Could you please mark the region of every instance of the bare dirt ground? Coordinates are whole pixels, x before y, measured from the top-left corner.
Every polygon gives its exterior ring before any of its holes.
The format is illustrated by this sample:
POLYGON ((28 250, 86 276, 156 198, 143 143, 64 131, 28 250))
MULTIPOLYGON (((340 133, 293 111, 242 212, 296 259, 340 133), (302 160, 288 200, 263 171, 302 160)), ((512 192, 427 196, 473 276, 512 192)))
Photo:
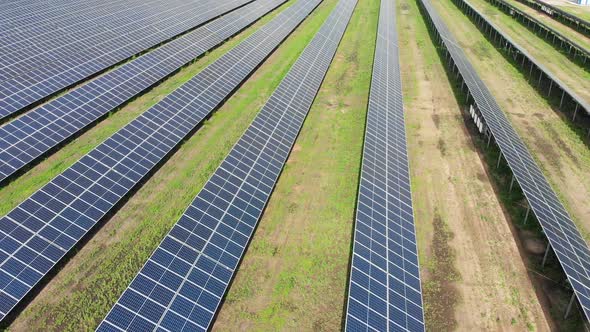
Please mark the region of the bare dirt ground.
POLYGON ((473 144, 441 63, 428 35, 414 0, 401 0, 399 6, 401 55, 412 185, 422 272, 427 328, 433 331, 459 330, 463 331, 486 330, 549 330, 549 325, 511 231, 510 222, 505 215, 487 175, 486 168, 473 144))
POLYGON ((481 34, 475 32, 475 26, 449 1, 438 1, 437 8, 472 62, 521 137, 525 142, 552 185, 581 230, 586 240, 590 241, 590 205, 578 203, 590 194, 590 150, 586 144, 567 124, 568 119, 563 119, 561 113, 552 109, 547 103, 527 82, 525 78, 508 62, 493 47, 481 34), (471 30, 475 33, 464 33, 471 30))
POLYGON ((526 5, 515 0, 508 0, 509 3, 515 6, 526 13, 537 19, 546 25, 552 28, 586 49, 590 49, 590 38, 567 25, 564 24, 554 19, 548 15, 543 12, 538 11, 526 5))

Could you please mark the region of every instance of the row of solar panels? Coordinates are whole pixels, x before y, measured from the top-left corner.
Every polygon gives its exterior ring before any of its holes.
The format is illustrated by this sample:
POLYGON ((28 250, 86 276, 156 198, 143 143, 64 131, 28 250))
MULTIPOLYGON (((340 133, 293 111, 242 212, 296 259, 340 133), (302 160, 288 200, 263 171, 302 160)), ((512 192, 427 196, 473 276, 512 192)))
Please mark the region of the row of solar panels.
MULTIPOLYGON (((2 17, 0 23, 3 28, 1 35, 4 42, 19 43, 44 35, 48 37, 48 41, 57 37, 56 32, 75 32, 75 28, 82 28, 95 29, 100 22, 109 24, 112 19, 129 21, 129 14, 134 10, 140 17, 150 9, 145 6, 137 6, 141 3, 134 0, 116 0, 118 1, 100 2, 95 1, 81 2, 66 1, 60 4, 54 3, 49 4, 40 2, 28 5, 24 4, 16 8, 2 10, 2 17), (51 31, 50 28, 54 28, 59 31, 51 31)), ((154 5, 153 0, 148 0, 144 4, 154 5)), ((3 49, 10 45, 2 45, 3 49)))
POLYGON ((166 44, 159 48, 121 66, 74 90, 45 104, 0 128, 0 182, 41 157, 52 149, 66 141, 97 120, 133 98, 141 92, 160 81, 184 65, 200 56, 213 47, 219 44, 256 20, 277 1, 257 1, 226 15, 166 44))
POLYGON ((144 51, 223 14, 247 3, 252 0, 208 0, 198 1, 178 0, 186 3, 168 7, 166 2, 160 2, 161 8, 149 6, 149 11, 143 14, 130 12, 129 22, 118 20, 100 20, 93 31, 86 31, 86 27, 76 27, 71 33, 57 29, 49 29, 54 36, 49 36, 45 33, 25 40, 23 45, 9 45, 0 51, 0 119, 13 115, 65 88, 94 75, 140 52, 144 51))
POLYGON ((516 0, 538 11, 543 13, 548 14, 552 17, 561 21, 562 22, 567 24, 581 32, 590 37, 590 22, 550 4, 544 1, 536 0, 516 0))
MULTIPOLYGON (((237 61, 247 55, 252 59, 252 69, 273 50, 290 31, 287 25, 269 36, 280 39, 272 40, 260 39, 266 32, 265 28, 227 53, 188 82, 120 130, 26 200, 0 220, 0 318, 4 317, 30 290, 74 245, 91 228, 191 131, 225 99, 249 73, 244 65, 236 66, 237 61)), ((236 25, 225 32, 240 30, 284 2, 284 0, 264 0, 239 9, 230 19, 240 16, 245 20, 221 21, 221 30, 225 24, 236 25)), ((214 21, 200 32, 214 36, 220 29, 214 29, 214 21)), ((295 17, 285 21, 296 26, 295 17)))
MULTIPOLYGON (((37 19, 39 23, 43 23, 45 20, 50 18, 54 20, 59 17, 70 16, 80 16, 79 12, 85 10, 94 11, 101 7, 96 5, 102 2, 99 0, 91 0, 80 2, 69 0, 14 0, 12 1, 3 1, 0 5, 0 10, 3 14, 0 20, 1 26, 10 25, 18 25, 20 28, 24 26, 22 22, 28 21, 28 18, 37 19)), ((123 0, 114 0, 110 2, 114 6, 118 5, 123 0)))
MULTIPOLYGON (((179 330, 190 326, 189 330, 205 330, 209 328, 230 281, 234 274, 290 152, 301 127, 331 62, 357 1, 353 0, 341 0, 242 136, 176 224, 144 266, 99 327, 99 331, 108 331, 114 327, 124 330, 137 331, 157 329, 179 330)), ((319 1, 307 1, 309 5, 315 6, 319 1)))
POLYGON ((396 0, 382 0, 379 21, 367 118, 356 216, 346 321, 346 329, 352 331, 425 331, 411 192, 409 168, 406 142, 396 20, 396 0))
POLYGON ((463 10, 467 10, 469 14, 476 16, 478 23, 485 24, 485 32, 495 36, 506 42, 506 48, 510 47, 510 51, 522 56, 527 60, 527 64, 521 63, 528 68, 530 63, 530 68, 534 68, 538 71, 544 74, 547 78, 553 82, 552 85, 560 90, 576 105, 575 108, 576 111, 581 108, 583 112, 590 115, 590 104, 583 98, 570 89, 565 83, 558 78, 547 68, 526 51, 527 50, 514 41, 506 34, 502 31, 471 4, 465 0, 451 0, 463 10))
POLYGON ((544 231, 570 283, 586 317, 590 317, 590 250, 574 223, 561 203, 523 142, 516 132, 488 89, 468 60, 461 48, 436 11, 429 0, 421 0, 420 4, 439 39, 452 66, 458 73, 467 87, 474 107, 483 120, 483 130, 494 138, 522 190, 529 205, 544 231))
MULTIPOLYGON (((100 326, 99 330, 203 330, 209 327, 270 195, 330 64, 356 4, 356 0, 341 0, 250 126, 181 218, 159 246, 100 326)), ((0 220, 0 319, 4 318, 81 238, 126 195, 189 134, 228 97, 305 18, 322 0, 300 0, 97 147, 22 203, 0 220)), ((278 6, 286 0, 258 0, 129 63, 3 127, 3 152, 20 147, 18 156, 35 159, 101 116, 278 6)), ((408 192, 407 156, 403 154, 399 171, 405 173, 401 187, 408 192)), ((416 280, 407 282, 419 292, 419 276, 413 268, 402 264, 395 269, 408 268, 416 280)), ((420 324, 408 323, 408 330, 423 326, 421 299, 417 307, 420 324)), ((401 254, 417 266, 415 247, 405 246, 414 254, 401 254)), ((398 231, 407 238, 405 222, 398 231)), ((23 160, 12 172, 28 162, 23 160)), ((395 91, 402 99, 398 85, 395 91)), ((4 153, 2 159, 14 156, 4 153)), ((402 308, 396 303, 391 308, 402 308)), ((396 296, 406 296, 405 291, 396 296)), ((378 305, 370 302, 367 307, 378 305)), ((418 315, 413 309, 409 314, 418 315)))

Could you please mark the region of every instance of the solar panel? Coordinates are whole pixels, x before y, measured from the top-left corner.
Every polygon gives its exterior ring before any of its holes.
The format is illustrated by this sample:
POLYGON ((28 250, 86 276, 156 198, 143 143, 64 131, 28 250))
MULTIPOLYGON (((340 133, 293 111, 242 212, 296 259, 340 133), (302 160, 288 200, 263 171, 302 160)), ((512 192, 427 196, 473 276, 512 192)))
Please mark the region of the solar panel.
POLYGON ((96 79, 30 112, 0 128, 0 182, 71 137, 82 129, 129 100, 145 89, 155 84, 176 70, 249 25, 272 9, 287 0, 262 0, 251 3, 201 27, 96 79))
POLYGON ((246 131, 230 152, 180 219, 161 243, 100 325, 98 331, 186 330, 196 331, 209 329, 231 279, 235 272, 292 147, 335 53, 356 4, 357 0, 341 0, 246 131))
MULTIPOLYGON (((53 28, 58 27, 67 31, 69 26, 77 23, 88 23, 92 20, 96 19, 100 19, 107 15, 114 15, 118 14, 120 10, 130 7, 131 11, 138 8, 133 5, 141 3, 136 0, 95 1, 71 1, 53 2, 49 4, 39 1, 26 4, 24 1, 19 1, 17 7, 3 6, 0 9, 0 23, 3 28, 0 32, 0 38, 3 39, 7 36, 20 36, 24 38, 44 34, 50 33, 49 28, 53 28)), ((13 40, 22 40, 22 38, 16 38, 13 40)), ((150 1, 145 2, 149 5, 150 1)), ((0 45, 2 48, 6 45, 0 45)))
POLYGON ((301 0, 286 10, 206 68, 186 83, 117 132, 39 190, 0 220, 0 321, 29 292, 80 239, 126 195, 193 130, 223 102, 272 52, 318 4, 320 0, 301 0))
POLYGON ((37 49, 33 46, 25 48, 20 47, 13 53, 0 57, 0 113, 0 120, 27 107, 60 90, 112 66, 119 62, 212 19, 247 3, 252 0, 204 0, 171 9, 161 11, 154 15, 134 19, 131 23, 123 25, 114 24, 102 28, 99 34, 87 36, 79 33, 70 35, 65 34, 58 47, 47 50, 43 49, 43 44, 42 40, 37 43, 27 39, 27 44, 36 45, 42 49, 37 49))
POLYGON ((396 21, 395 0, 382 0, 381 4, 369 103, 355 226, 346 318, 346 331, 425 331, 411 192, 404 119, 396 21))
POLYGON ((436 12, 429 0, 420 0, 422 5, 440 38, 450 57, 464 81, 475 103, 475 108, 482 114, 484 125, 484 130, 493 136, 522 190, 531 208, 549 241, 578 299, 587 318, 590 317, 590 251, 576 226, 561 203, 523 142, 516 132, 488 89, 468 60, 459 45, 436 12))
POLYGON ((73 55, 68 52, 74 49, 76 52, 87 48, 89 42, 93 41, 96 43, 109 42, 118 32, 123 39, 125 34, 131 33, 138 28, 137 24, 129 25, 135 20, 144 21, 144 28, 149 27, 149 20, 156 19, 166 19, 174 15, 180 6, 186 6, 182 3, 169 3, 169 8, 165 7, 166 2, 152 3, 148 2, 146 6, 142 6, 134 0, 127 0, 121 5, 114 4, 106 10, 108 14, 94 19, 78 21, 79 17, 69 17, 51 20, 44 25, 39 26, 34 25, 29 28, 17 25, 16 29, 9 32, 5 30, 0 35, 0 49, 2 56, 1 68, 7 68, 0 73, 0 80, 3 81, 50 62, 60 58, 51 56, 57 52, 57 56, 65 57, 73 55), (78 46, 80 50, 75 50, 73 46, 78 46))

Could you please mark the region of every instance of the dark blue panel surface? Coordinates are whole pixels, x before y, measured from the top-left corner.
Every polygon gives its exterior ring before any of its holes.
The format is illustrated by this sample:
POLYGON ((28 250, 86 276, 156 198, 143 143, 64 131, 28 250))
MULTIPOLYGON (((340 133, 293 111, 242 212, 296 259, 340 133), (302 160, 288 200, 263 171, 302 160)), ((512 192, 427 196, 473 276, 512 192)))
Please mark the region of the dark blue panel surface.
MULTIPOLYGON (((91 22, 77 22, 74 26, 62 26, 57 22, 41 34, 37 34, 33 31, 5 36, 0 35, 0 93, 0 120, 62 89, 114 65, 121 61, 150 48, 188 30, 247 3, 252 0, 208 0, 194 1, 186 0, 164 1, 148 1, 144 4, 131 0, 127 0, 128 4, 119 10, 114 6, 112 15, 108 15, 91 22)), ((110 95, 113 100, 127 98, 119 93, 110 95)))
MULTIPOLYGON (((222 42, 253 22, 286 0, 263 0, 249 4, 185 35, 114 70, 32 111, 0 128, 0 182, 74 135, 88 125, 110 112, 192 60, 200 56, 216 45, 222 42), (114 93, 119 98, 113 98, 114 93)), ((157 151, 151 151, 150 156, 154 159, 162 158, 157 151)), ((149 130, 155 129, 155 124, 150 122, 142 129, 149 130)))
POLYGON ((401 87, 395 5, 395 0, 382 0, 381 6, 369 103, 358 200, 346 320, 346 331, 425 331, 411 196, 401 87))

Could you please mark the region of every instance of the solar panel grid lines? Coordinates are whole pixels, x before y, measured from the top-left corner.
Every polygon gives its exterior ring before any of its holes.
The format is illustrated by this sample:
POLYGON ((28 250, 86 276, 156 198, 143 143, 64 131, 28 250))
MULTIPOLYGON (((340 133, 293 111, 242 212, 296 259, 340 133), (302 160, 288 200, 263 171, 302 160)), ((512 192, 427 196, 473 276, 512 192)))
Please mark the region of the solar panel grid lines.
POLYGON ((260 29, 151 108, 102 143, 19 205, 0 220, 0 321, 91 228, 125 196, 193 130, 240 85, 300 23, 318 4, 320 0, 301 0, 288 8, 260 29))
POLYGON ((158 37, 169 30, 176 31, 177 26, 181 27, 191 23, 189 14, 204 14, 199 12, 210 10, 217 6, 207 6, 207 3, 200 3, 192 6, 188 4, 177 3, 176 6, 166 7, 164 2, 157 6, 147 6, 144 13, 131 10, 129 13, 117 12, 113 21, 100 20, 95 24, 80 23, 78 28, 74 27, 72 32, 56 31, 50 33, 59 37, 55 40, 47 40, 46 36, 39 36, 19 41, 27 47, 15 45, 8 47, 13 52, 2 54, 4 71, 2 81, 17 78, 33 70, 69 57, 92 52, 99 54, 107 54, 113 48, 117 49, 126 43, 134 43, 136 38, 140 40, 153 35, 158 37))
POLYGON ((424 320, 410 185, 410 180, 405 131, 399 62, 394 0, 383 0, 381 4, 373 71, 370 94, 355 227, 349 289, 346 314, 346 331, 425 331, 424 320))
MULTIPOLYGON (((252 0, 227 0, 227 1, 210 5, 203 4, 200 11, 193 15, 191 11, 183 14, 188 15, 188 19, 146 35, 137 36, 136 41, 122 41, 118 48, 102 48, 106 45, 101 45, 100 49, 94 48, 94 53, 85 52, 74 54, 68 59, 61 59, 52 65, 36 69, 31 72, 0 83, 0 98, 0 119, 7 117, 54 93, 79 81, 97 73, 135 54, 157 45, 175 36, 247 3, 252 0)), ((120 40, 119 36, 114 39, 120 40)))
POLYGON ((136 59, 119 67, 65 95, 54 100, 0 127, 0 183, 4 180, 66 140, 85 127, 119 106, 142 91, 173 72, 181 66, 201 55, 205 52, 241 30, 286 0, 260 0, 249 4, 207 24, 136 59))
POLYGON ((71 17, 67 16, 52 19, 48 18, 44 22, 38 23, 31 17, 26 17, 33 23, 22 22, 17 27, 10 29, 6 28, 0 36, 0 58, 5 66, 13 65, 13 68, 7 67, 8 72, 4 73, 0 77, 2 81, 39 67, 50 62, 48 58, 54 60, 67 53, 60 49, 73 42, 81 42, 96 35, 109 33, 118 26, 123 26, 146 17, 151 12, 158 11, 157 2, 153 0, 141 3, 136 0, 126 0, 122 3, 95 9, 88 13, 71 17), (37 56, 36 61, 25 61, 32 56, 37 56), (54 54, 61 50, 60 54, 54 54))
POLYGON ((330 64, 356 4, 356 0, 341 0, 249 127, 194 200, 177 223, 163 240, 99 327, 98 331, 139 330, 130 326, 139 321, 149 325, 148 330, 180 330, 184 328, 191 330, 204 330, 209 329, 230 281, 239 263, 312 103, 330 64))
POLYGON ((590 317, 590 250, 570 217, 524 144, 471 64, 428 0, 421 0, 422 5, 436 29, 470 92, 477 108, 481 113, 486 124, 494 138, 513 173, 527 200, 530 207, 540 224, 564 271, 570 283, 586 317, 590 317))
MULTIPOLYGON (((25 13, 26 12, 32 13, 39 9, 50 12, 53 10, 63 10, 64 6, 72 5, 71 0, 70 3, 62 1, 55 1, 48 4, 48 1, 3 1, 0 5, 0 14, 2 15, 0 18, 0 24, 7 22, 12 22, 13 20, 22 19, 26 16, 25 13)), ((92 4, 96 3, 96 1, 90 1, 86 2, 92 4)))
POLYGON ((49 22, 53 27, 40 27, 34 26, 32 31, 21 29, 12 34, 1 36, 2 45, 2 69, 12 69, 16 73, 4 73, 0 78, 5 80, 23 72, 27 67, 23 63, 30 65, 44 63, 54 58, 49 56, 57 52, 70 44, 80 45, 87 40, 92 40, 104 35, 125 34, 133 31, 141 26, 139 21, 145 21, 147 26, 157 22, 158 18, 166 19, 170 14, 177 14, 184 7, 191 8, 189 4, 182 0, 172 0, 167 7, 165 2, 151 0, 144 4, 140 3, 135 0, 127 0, 124 6, 115 6, 106 8, 107 15, 98 17, 89 21, 79 21, 75 20, 73 25, 61 25, 66 22, 49 22), (12 68, 16 66, 22 66, 21 71, 12 68), (41 32, 40 36, 33 32, 41 32))
POLYGON ((129 0, 117 0, 112 2, 96 1, 89 1, 65 4, 64 6, 52 5, 49 7, 33 6, 25 7, 23 6, 18 8, 17 13, 11 13, 0 9, 1 16, 0 19, 0 39, 4 42, 0 46, 0 50, 4 50, 10 45, 5 38, 8 36, 19 36, 19 38, 10 39, 12 43, 34 35, 51 33, 47 28, 59 28, 63 29, 65 24, 81 24, 86 23, 92 18, 101 17, 96 14, 104 13, 108 14, 117 12, 115 10, 124 6, 130 7, 134 2, 129 0))
POLYGON ((558 78, 547 68, 526 51, 526 49, 519 45, 493 23, 485 17, 485 16, 466 0, 453 0, 460 8, 464 9, 464 8, 468 9, 470 13, 477 15, 486 24, 502 38, 506 41, 520 54, 528 59, 528 61, 536 67, 548 77, 560 90, 565 92, 575 103, 589 115, 590 115, 590 104, 583 98, 570 89, 567 85, 558 78))

